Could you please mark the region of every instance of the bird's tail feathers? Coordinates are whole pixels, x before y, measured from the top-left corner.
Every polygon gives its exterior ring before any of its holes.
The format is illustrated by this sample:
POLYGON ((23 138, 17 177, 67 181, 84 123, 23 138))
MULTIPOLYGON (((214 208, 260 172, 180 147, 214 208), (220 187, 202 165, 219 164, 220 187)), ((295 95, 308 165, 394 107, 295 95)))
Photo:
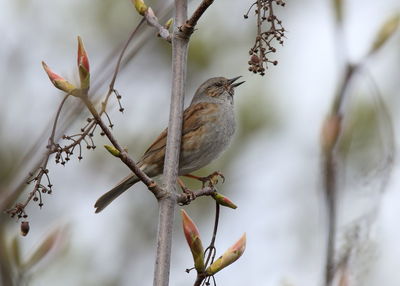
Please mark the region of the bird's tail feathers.
POLYGON ((114 200, 128 189, 133 185, 139 181, 139 180, 136 175, 132 174, 122 180, 119 184, 112 189, 101 196, 96 202, 94 206, 96 208, 95 213, 99 213, 100 212, 105 208, 114 200))

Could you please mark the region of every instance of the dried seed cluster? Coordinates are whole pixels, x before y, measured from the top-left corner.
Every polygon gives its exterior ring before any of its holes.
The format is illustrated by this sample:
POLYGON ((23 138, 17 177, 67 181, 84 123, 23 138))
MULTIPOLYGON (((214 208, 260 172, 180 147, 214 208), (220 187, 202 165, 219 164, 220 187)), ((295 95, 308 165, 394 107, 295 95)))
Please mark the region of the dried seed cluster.
POLYGON ((267 64, 270 63, 274 65, 278 65, 278 61, 272 60, 268 57, 268 54, 274 53, 278 50, 273 46, 277 43, 283 45, 286 31, 282 25, 282 21, 275 16, 273 9, 273 5, 285 7, 285 1, 281 0, 258 0, 252 4, 247 12, 244 16, 246 20, 250 12, 255 8, 254 11, 257 16, 257 34, 254 45, 249 51, 250 58, 248 62, 250 72, 257 73, 263 76, 268 67, 267 64), (264 25, 268 28, 266 31, 264 25))
MULTIPOLYGON (((28 184, 34 183, 34 186, 27 199, 24 203, 16 203, 13 208, 6 211, 12 218, 16 217, 18 219, 26 219, 29 217, 24 210, 30 201, 36 202, 40 208, 44 205, 42 197, 43 194, 52 194, 53 190, 49 175, 49 171, 46 166, 51 154, 55 154, 55 162, 64 166, 71 158, 74 153, 78 152, 78 160, 83 159, 82 154, 82 149, 85 148, 93 151, 96 147, 93 139, 97 124, 93 118, 87 118, 85 126, 80 129, 80 133, 72 135, 64 135, 60 138, 67 142, 64 146, 54 141, 54 133, 50 138, 47 146, 48 154, 42 166, 29 174, 28 184), (43 183, 44 179, 45 177, 46 183, 43 183)), ((120 101, 122 96, 115 90, 113 90, 118 102, 120 112, 124 111, 120 101)), ((108 126, 112 129, 114 125, 109 116, 104 110, 103 112, 106 116, 108 122, 108 126)), ((22 230, 29 223, 26 221, 21 222, 21 233, 26 236, 27 232, 22 230)), ((100 132, 101 137, 105 135, 103 132, 100 132)))

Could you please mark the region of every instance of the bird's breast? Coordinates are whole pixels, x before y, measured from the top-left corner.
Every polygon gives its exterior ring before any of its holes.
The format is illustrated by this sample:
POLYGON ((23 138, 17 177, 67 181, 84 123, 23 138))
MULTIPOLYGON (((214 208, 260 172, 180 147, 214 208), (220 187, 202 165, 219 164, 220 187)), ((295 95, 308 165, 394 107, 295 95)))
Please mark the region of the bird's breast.
POLYGON ((179 174, 186 174, 192 172, 205 166, 218 157, 227 147, 231 141, 235 130, 235 121, 233 108, 234 107, 222 104, 218 106, 218 111, 205 115, 202 119, 202 125, 190 135, 182 138, 182 145, 179 174))

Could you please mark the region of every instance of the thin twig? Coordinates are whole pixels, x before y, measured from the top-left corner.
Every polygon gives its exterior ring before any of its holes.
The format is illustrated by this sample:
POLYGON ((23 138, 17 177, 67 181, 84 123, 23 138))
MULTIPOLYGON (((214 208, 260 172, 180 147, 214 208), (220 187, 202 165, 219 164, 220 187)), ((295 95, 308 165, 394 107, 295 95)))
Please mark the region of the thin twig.
MULTIPOLYGON (((66 94, 63 99, 57 110, 50 137, 49 136, 46 155, 43 160, 38 166, 34 174, 38 171, 37 175, 32 175, 36 177, 35 178, 36 183, 33 189, 29 194, 27 198, 24 203, 19 203, 12 209, 5 211, 12 216, 16 215, 20 216, 25 213, 25 208, 34 197, 38 191, 40 195, 39 189, 41 185, 41 179, 45 173, 47 177, 47 166, 49 159, 50 155, 54 152, 54 139, 58 121, 63 107, 70 94, 66 94)), ((4 202, 4 206, 8 204, 7 200, 4 202)))
MULTIPOLYGON (((212 264, 214 261, 216 254, 215 242, 218 228, 220 213, 220 205, 217 201, 216 204, 216 209, 214 225, 212 237, 211 241, 209 245, 204 252, 205 256, 207 252, 207 257, 205 263, 206 267, 212 264)), ((211 276, 209 276, 204 272, 200 273, 197 273, 197 276, 195 281, 194 286, 198 286, 202 285, 203 280, 211 276)))
POLYGON ((194 28, 197 24, 198 21, 211 4, 215 1, 213 0, 203 0, 197 8, 192 15, 181 28, 181 31, 188 36, 189 36, 193 33, 194 29, 194 28))
POLYGON ((171 36, 169 32, 165 27, 160 24, 158 19, 155 15, 151 7, 149 7, 145 12, 143 20, 144 18, 150 26, 152 26, 158 30, 158 36, 164 39, 170 43, 171 43, 171 36))
POLYGON ((135 28, 130 35, 123 48, 118 58, 117 62, 111 81, 109 85, 109 89, 107 95, 106 95, 104 100, 102 103, 102 109, 100 115, 104 112, 105 112, 106 108, 109 98, 115 89, 114 86, 115 86, 115 82, 117 78, 122 60, 127 49, 133 38, 134 38, 138 31, 142 26, 144 22, 144 18, 142 18, 138 25, 135 28))
POLYGON ((218 202, 216 202, 216 210, 214 226, 212 238, 210 244, 205 251, 207 252, 207 250, 209 251, 208 254, 205 264, 206 266, 210 261, 210 264, 214 262, 213 261, 215 257, 215 241, 217 233, 218 227, 220 210, 220 206, 218 202), (210 260, 211 258, 211 262, 210 260))

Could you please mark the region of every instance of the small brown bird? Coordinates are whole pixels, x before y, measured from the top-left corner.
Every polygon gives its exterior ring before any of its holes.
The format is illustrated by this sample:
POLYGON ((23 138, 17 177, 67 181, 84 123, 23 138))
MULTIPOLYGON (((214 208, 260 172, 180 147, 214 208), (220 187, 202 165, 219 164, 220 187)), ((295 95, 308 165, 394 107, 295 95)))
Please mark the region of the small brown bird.
MULTIPOLYGON (((178 175, 185 175, 197 170, 207 165, 221 154, 229 144, 233 136, 235 129, 235 121, 233 105, 233 101, 234 89, 245 81, 234 83, 241 76, 230 79, 219 77, 211 78, 204 82, 197 90, 189 107, 184 111, 183 120, 181 151, 178 175)), ((145 152, 137 165, 150 177, 155 177, 162 174, 163 171, 166 143, 168 129, 165 129, 145 152)), ((115 187, 100 197, 95 203, 96 213, 101 211, 120 195, 133 185, 139 181, 135 174, 131 174, 115 187)))

